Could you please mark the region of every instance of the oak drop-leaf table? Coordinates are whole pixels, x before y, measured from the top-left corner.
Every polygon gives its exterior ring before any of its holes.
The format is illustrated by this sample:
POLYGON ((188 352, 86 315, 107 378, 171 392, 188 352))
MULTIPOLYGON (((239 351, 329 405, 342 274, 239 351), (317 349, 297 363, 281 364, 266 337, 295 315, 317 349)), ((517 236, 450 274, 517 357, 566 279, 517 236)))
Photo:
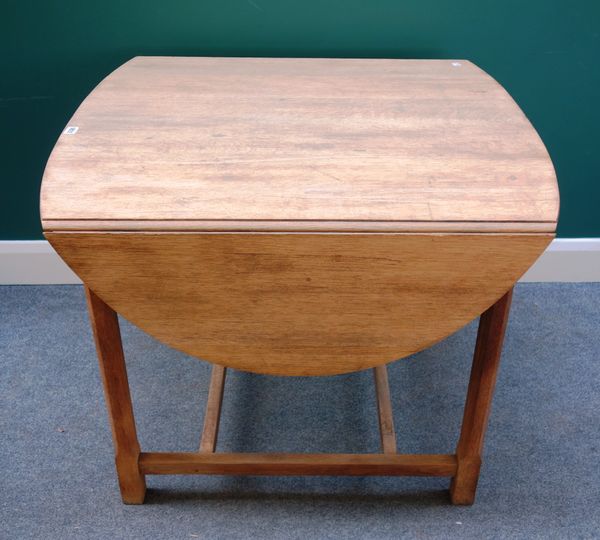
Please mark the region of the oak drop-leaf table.
POLYGON ((59 138, 46 167, 40 196, 44 235, 85 284, 115 447, 116 465, 123 501, 142 504, 147 474, 392 475, 430 475, 451 477, 451 501, 468 505, 474 500, 486 427, 514 283, 532 265, 554 236, 558 211, 558 193, 554 170, 543 143, 520 109, 498 83, 469 61, 135 57, 111 74, 85 99, 59 138), (215 451, 226 368, 276 375, 329 375, 373 368, 376 386, 382 454, 289 454, 219 453, 215 451), (117 312, 163 343, 214 364, 199 452, 142 452, 138 443, 117 318, 117 312), (397 453, 385 364, 430 346, 481 315, 461 433, 455 454, 405 455, 397 453))

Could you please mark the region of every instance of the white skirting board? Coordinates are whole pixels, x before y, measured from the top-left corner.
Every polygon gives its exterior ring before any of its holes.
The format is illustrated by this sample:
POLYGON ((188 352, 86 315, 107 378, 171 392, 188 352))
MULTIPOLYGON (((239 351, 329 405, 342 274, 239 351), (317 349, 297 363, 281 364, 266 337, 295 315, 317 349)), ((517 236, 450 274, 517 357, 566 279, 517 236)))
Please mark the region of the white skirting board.
POLYGON ((50 284, 81 284, 79 279, 60 258, 47 241, 42 240, 36 241, 29 240, 27 241, 0 241, 0 285, 27 285, 50 284))
MULTIPOLYGON (((66 284, 76 284, 81 282, 76 275, 66 266, 47 241, 0 241, 0 285, 66 284)), ((600 282, 600 238, 584 238, 580 239, 555 239, 546 251, 528 272, 522 277, 521 282, 600 282)))

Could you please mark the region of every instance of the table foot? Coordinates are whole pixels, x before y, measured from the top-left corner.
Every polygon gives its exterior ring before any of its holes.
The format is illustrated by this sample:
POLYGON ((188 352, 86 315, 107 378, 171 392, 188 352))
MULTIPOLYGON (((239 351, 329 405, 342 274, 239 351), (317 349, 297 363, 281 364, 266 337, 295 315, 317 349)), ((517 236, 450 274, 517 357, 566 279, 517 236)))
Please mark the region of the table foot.
POLYGON ((470 505, 474 503, 481 465, 481 459, 477 458, 464 458, 458 461, 458 465, 456 475, 452 478, 450 488, 450 494, 451 502, 456 505, 470 505))

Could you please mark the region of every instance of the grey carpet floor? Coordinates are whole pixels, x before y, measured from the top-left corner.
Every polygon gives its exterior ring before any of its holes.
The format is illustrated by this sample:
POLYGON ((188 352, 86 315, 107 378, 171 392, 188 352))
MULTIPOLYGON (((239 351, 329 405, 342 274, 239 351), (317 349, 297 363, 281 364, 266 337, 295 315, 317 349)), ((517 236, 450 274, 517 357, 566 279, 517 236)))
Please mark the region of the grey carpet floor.
MULTIPOLYGON (((489 430, 477 501, 473 507, 452 507, 447 500, 448 479, 414 478, 377 478, 151 477, 145 506, 125 506, 120 502, 113 465, 112 446, 82 289, 78 286, 0 287, 0 464, 0 538, 151 538, 164 539, 271 538, 600 538, 600 284, 530 284, 517 286, 489 430)), ((291 379, 231 372, 226 385, 219 451, 302 451, 363 452, 378 451, 376 408, 371 372, 332 377, 291 379)), ((191 450, 197 447, 210 371, 209 365, 163 346, 123 320, 122 329, 142 448, 156 450, 191 450)), ((459 427, 476 327, 473 323, 431 349, 392 364, 389 370, 399 447, 402 452, 453 452, 459 427)))

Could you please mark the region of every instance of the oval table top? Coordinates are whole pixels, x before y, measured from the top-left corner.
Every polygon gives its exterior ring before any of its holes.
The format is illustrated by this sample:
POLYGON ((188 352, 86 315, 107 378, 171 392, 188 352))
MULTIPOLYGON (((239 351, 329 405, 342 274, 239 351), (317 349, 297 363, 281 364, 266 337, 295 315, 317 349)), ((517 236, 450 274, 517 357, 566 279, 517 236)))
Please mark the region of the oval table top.
POLYGON ((427 348, 475 318, 505 294, 552 240, 558 214, 558 192, 553 166, 541 140, 520 109, 498 83, 467 60, 398 60, 138 57, 113 72, 85 99, 56 143, 42 180, 41 211, 45 236, 86 285, 111 308, 160 341, 196 357, 237 369, 281 375, 319 375, 349 372, 380 365, 427 348))
POLYGON ((200 57, 135 57, 103 80, 78 109, 56 144, 45 170, 41 195, 41 212, 44 231, 102 230, 331 231, 447 232, 554 232, 558 213, 558 190, 552 163, 541 140, 521 110, 501 86, 477 66, 464 60, 210 58, 200 57))

